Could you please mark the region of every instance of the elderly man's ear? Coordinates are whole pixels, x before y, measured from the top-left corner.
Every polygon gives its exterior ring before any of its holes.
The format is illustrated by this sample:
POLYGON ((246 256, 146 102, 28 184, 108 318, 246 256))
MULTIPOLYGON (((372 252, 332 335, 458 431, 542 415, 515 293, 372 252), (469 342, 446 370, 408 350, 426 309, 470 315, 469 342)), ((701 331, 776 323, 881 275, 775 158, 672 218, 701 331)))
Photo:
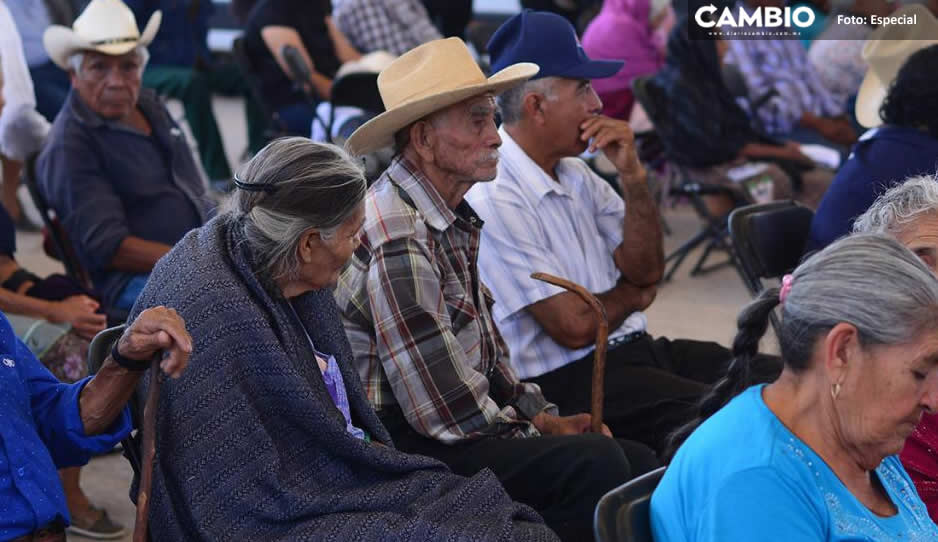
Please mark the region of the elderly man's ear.
POLYGON ((544 125, 546 121, 546 117, 544 107, 545 97, 541 93, 531 92, 524 96, 522 103, 524 118, 529 119, 539 126, 544 125))
POLYGON ((415 123, 409 128, 411 145, 424 162, 432 163, 434 159, 434 149, 436 141, 436 136, 435 129, 431 122, 424 120, 415 123))

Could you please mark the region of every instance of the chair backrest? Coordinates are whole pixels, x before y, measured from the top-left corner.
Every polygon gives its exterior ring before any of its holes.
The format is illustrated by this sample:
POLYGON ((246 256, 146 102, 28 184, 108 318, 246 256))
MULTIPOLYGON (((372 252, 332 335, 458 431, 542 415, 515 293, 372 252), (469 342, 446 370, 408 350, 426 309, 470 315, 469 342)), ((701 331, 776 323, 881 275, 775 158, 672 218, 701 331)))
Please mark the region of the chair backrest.
POLYGON ((122 324, 100 331, 92 340, 89 346, 88 353, 88 366, 90 374, 96 374, 111 351, 114 344, 120 337, 126 329, 126 324, 122 324))
POLYGON ((26 159, 21 175, 23 184, 25 184, 40 214, 47 232, 52 241, 56 257, 63 263, 66 273, 88 289, 93 289, 89 274, 79 260, 77 254, 66 233, 56 213, 49 205, 40 189, 36 173, 36 161, 39 154, 34 154, 26 159))
POLYGON ((767 203, 751 205, 735 209, 729 216, 729 230, 740 264, 741 271, 752 294, 757 296, 764 288, 763 279, 776 279, 791 271, 800 263, 805 245, 809 236, 811 223, 813 218, 813 211, 792 201, 779 201, 767 203))
POLYGON ((596 542, 653 542, 649 512, 651 496, 665 472, 665 467, 661 467, 628 482, 612 490, 602 497, 597 505, 594 516, 594 534, 596 542))
POLYGON ((384 113, 385 109, 377 84, 378 73, 372 72, 359 72, 355 73, 348 73, 333 80, 331 102, 333 106, 354 106, 374 114, 384 113))
POLYGON ((243 36, 232 41, 232 56, 236 65, 244 78, 251 96, 265 114, 268 124, 265 130, 264 138, 270 140, 286 133, 285 127, 276 112, 272 111, 269 105, 265 100, 259 85, 258 73, 252 60, 246 49, 243 36))

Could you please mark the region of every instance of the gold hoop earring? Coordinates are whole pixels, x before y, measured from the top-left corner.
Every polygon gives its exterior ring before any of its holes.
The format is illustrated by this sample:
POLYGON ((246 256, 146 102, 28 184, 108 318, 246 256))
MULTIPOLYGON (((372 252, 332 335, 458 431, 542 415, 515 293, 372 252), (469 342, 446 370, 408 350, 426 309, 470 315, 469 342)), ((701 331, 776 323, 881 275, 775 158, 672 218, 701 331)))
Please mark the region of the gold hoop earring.
POLYGON ((832 398, 836 401, 841 391, 841 387, 842 387, 840 383, 836 383, 831 386, 831 394, 832 398))

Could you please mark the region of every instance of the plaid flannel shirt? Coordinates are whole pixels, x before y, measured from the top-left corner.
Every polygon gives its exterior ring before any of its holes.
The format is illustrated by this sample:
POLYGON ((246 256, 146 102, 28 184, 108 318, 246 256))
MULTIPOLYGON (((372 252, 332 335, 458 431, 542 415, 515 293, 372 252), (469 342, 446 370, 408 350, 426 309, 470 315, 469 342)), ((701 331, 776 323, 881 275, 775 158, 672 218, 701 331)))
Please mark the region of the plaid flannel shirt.
POLYGON ((363 53, 368 53, 381 50, 400 55, 423 43, 442 38, 441 34, 431 21, 426 9, 420 0, 343 0, 334 3, 334 18, 338 27, 357 49, 363 53))
POLYGON ((422 435, 449 443, 486 436, 523 437, 539 435, 530 420, 543 410, 556 415, 556 407, 545 400, 536 384, 521 383, 508 363, 508 351, 491 317, 491 295, 479 279, 477 262, 482 222, 465 201, 451 211, 427 179, 399 156, 369 191, 365 199, 366 219, 362 243, 341 275, 335 294, 366 394, 377 411, 399 406, 410 425, 422 435))
MULTIPOLYGON (((757 113, 767 132, 772 135, 785 136, 798 127, 801 118, 806 112, 824 117, 841 115, 845 112, 843 105, 838 103, 834 96, 822 83, 808 59, 808 54, 799 40, 785 39, 728 39, 729 48, 725 62, 736 65, 744 77, 751 99, 758 99, 774 90, 778 93, 759 107, 757 113)), ((749 13, 751 9, 742 2, 736 3, 749 13)))

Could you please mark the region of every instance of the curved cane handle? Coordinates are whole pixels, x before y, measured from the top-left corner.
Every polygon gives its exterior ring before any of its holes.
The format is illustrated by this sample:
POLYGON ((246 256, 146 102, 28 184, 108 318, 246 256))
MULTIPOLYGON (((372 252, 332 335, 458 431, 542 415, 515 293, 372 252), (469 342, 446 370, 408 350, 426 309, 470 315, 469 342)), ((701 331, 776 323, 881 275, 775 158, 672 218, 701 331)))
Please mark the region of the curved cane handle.
POLYGON ((602 433, 602 423, 604 392, 604 380, 608 333, 608 323, 604 306, 594 295, 585 288, 568 280, 544 273, 537 272, 530 275, 534 279, 549 283, 575 293, 588 303, 595 313, 598 321, 592 374, 591 397, 591 431, 597 433, 602 433))

